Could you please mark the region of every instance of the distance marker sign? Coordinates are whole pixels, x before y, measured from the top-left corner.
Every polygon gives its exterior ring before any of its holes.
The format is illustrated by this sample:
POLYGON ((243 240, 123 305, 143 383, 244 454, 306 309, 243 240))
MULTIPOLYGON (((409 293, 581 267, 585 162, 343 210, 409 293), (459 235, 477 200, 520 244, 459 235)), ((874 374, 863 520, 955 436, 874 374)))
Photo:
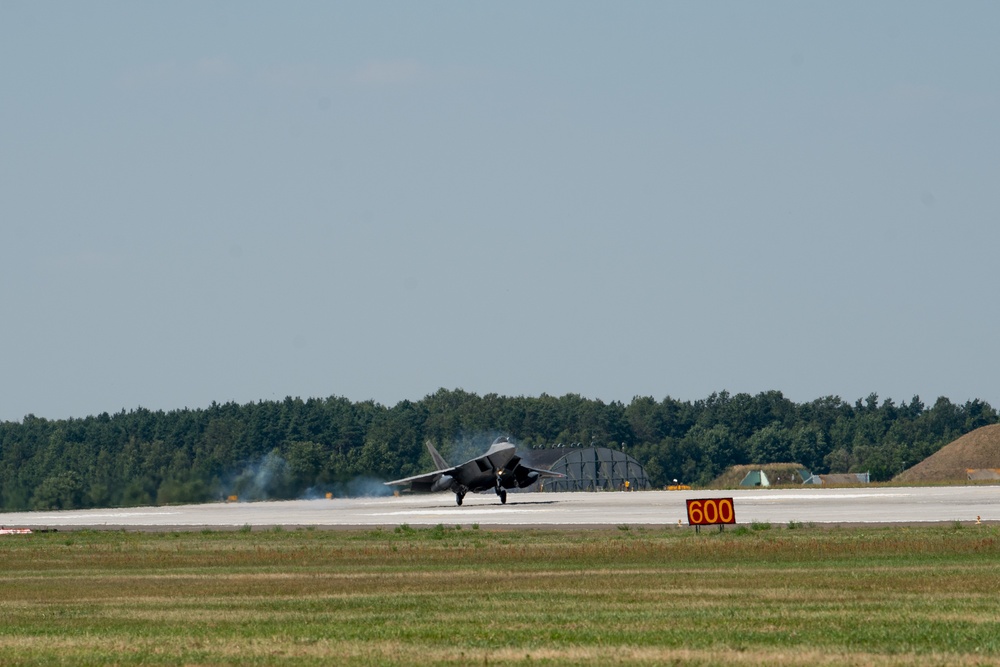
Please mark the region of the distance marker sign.
POLYGON ((720 498, 716 499, 687 499, 687 511, 689 524, 694 526, 724 524, 735 524, 735 512, 732 498, 720 498))

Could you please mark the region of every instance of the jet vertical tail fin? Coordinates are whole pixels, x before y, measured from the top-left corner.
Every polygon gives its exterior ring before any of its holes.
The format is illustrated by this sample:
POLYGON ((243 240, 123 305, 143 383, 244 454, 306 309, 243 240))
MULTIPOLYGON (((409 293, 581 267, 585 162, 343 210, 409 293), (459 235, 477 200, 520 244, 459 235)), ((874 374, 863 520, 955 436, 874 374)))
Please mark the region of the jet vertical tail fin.
POLYGON ((430 440, 427 440, 425 444, 437 469, 440 470, 444 470, 451 467, 443 458, 434 447, 430 440))

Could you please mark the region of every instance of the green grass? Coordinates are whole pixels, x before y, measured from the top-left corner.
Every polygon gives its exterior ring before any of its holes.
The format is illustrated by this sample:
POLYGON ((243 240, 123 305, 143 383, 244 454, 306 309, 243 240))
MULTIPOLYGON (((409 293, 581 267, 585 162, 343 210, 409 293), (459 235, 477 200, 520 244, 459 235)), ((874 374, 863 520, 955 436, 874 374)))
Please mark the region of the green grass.
POLYGON ((519 665, 558 664, 812 665, 819 664, 1000 664, 1000 532, 994 527, 823 529, 796 524, 795 528, 695 533, 690 529, 578 531, 463 530, 458 525, 353 532, 305 530, 166 533, 88 532, 4 537, 0 544, 4 591, 0 599, 0 664, 314 665, 465 664, 519 665))

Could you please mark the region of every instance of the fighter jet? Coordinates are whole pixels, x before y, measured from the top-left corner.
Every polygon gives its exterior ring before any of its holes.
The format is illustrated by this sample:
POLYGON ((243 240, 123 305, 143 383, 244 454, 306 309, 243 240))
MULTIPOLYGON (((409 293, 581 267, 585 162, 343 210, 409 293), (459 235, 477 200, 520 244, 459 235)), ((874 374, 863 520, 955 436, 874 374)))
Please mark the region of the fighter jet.
POLYGON ((409 486, 413 492, 432 492, 451 491, 455 493, 457 505, 461 506, 466 493, 494 490, 503 505, 507 499, 507 489, 527 487, 541 477, 565 477, 559 473, 533 468, 521 463, 521 458, 515 454, 515 445, 509 442, 507 437, 503 436, 494 441, 486 453, 454 467, 450 466, 428 440, 426 445, 437 470, 424 474, 387 482, 387 486, 409 486))

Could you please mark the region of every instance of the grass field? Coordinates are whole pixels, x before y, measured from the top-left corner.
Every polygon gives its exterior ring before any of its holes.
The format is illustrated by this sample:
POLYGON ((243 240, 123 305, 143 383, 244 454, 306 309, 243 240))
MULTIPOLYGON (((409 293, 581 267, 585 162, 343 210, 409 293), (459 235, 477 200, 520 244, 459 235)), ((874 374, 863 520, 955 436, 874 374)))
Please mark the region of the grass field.
POLYGON ((945 665, 1000 664, 1000 531, 995 527, 954 525, 937 528, 829 529, 757 525, 723 533, 674 528, 652 530, 623 526, 611 531, 524 531, 445 527, 357 532, 294 530, 170 533, 94 532, 53 533, 0 538, 0 664, 332 665, 353 664, 536 665, 540 664, 945 665))

